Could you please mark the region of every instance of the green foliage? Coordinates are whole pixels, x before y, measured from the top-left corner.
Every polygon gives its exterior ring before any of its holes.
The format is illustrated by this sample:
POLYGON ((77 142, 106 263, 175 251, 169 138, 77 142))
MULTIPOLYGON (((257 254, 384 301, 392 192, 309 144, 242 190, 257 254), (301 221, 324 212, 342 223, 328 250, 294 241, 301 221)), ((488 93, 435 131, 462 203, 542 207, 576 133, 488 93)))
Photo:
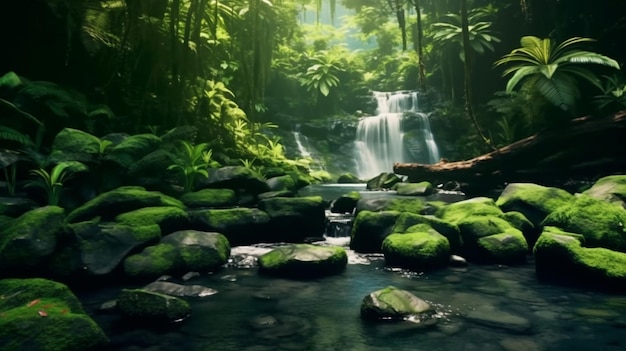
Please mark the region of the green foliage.
POLYGON ((577 79, 582 79, 599 88, 603 87, 597 75, 585 65, 590 64, 602 65, 619 69, 618 63, 609 57, 593 52, 577 49, 578 45, 594 41, 589 38, 575 37, 568 39, 557 45, 549 38, 542 39, 532 36, 523 36, 521 40, 521 48, 515 49, 494 63, 498 66, 511 63, 515 64, 504 71, 504 75, 514 74, 509 80, 506 88, 507 92, 513 91, 522 81, 531 90, 536 91, 554 106, 571 113, 575 111, 576 100, 580 97, 580 93, 577 84, 577 79))
POLYGON ((596 96, 595 95, 594 102, 601 111, 614 112, 619 110, 626 109, 626 83, 623 78, 617 75, 612 76, 604 76, 602 88, 603 93, 596 96))
POLYGON ((46 192, 47 204, 55 206, 59 204, 64 183, 66 181, 75 173, 86 171, 87 167, 82 163, 75 161, 68 161, 66 162, 62 162, 54 166, 50 172, 44 169, 31 170, 31 174, 35 176, 35 179, 28 182, 26 186, 32 186, 41 188, 46 192))
POLYGON ((312 56, 305 53, 305 59, 310 66, 307 68, 306 72, 299 75, 301 85, 306 87, 308 92, 313 92, 316 100, 318 91, 324 96, 328 96, 332 88, 338 86, 340 82, 337 75, 342 70, 336 65, 332 56, 328 51, 321 51, 312 56))
POLYGON ((207 169, 211 163, 212 150, 207 150, 207 144, 205 143, 194 145, 185 141, 181 141, 181 148, 178 154, 172 158, 173 164, 168 167, 168 170, 173 170, 178 171, 182 176, 182 181, 185 194, 186 193, 192 191, 197 177, 201 176, 206 178, 208 175, 207 169))

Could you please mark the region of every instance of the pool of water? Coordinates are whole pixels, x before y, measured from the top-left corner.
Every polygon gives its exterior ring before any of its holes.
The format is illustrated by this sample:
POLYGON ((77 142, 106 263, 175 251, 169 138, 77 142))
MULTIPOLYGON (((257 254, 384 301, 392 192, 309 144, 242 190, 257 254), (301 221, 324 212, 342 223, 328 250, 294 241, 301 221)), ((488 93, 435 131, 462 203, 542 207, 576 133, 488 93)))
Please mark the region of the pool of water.
MULTIPOLYGON (((104 350, 134 351, 141 350, 233 351, 306 350, 343 350, 492 351, 626 350, 626 297, 542 283, 536 280, 532 261, 523 266, 471 265, 465 268, 448 268, 426 273, 386 269, 381 256, 366 256, 349 252, 349 264, 342 274, 315 280, 299 281, 273 278, 259 275, 252 258, 268 249, 258 247, 233 247, 233 263, 218 273, 198 276, 186 284, 199 284, 219 290, 216 295, 188 300, 192 307, 192 315, 185 321, 160 328, 129 324, 114 314, 96 313, 100 304, 115 297, 121 286, 78 294, 86 308, 112 341, 104 350), (362 321, 358 315, 363 296, 390 285, 407 290, 431 303, 438 312, 438 324, 428 327, 409 322, 371 324, 362 321)), ((347 245, 347 238, 332 238, 328 244, 347 245)))

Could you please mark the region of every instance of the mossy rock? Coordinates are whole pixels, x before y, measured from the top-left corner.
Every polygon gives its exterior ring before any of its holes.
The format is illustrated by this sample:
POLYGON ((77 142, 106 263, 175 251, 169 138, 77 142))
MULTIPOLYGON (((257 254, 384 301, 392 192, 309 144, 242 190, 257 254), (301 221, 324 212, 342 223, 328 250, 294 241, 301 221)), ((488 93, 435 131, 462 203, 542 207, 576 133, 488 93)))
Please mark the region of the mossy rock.
POLYGON ((303 242, 306 237, 320 236, 324 234, 326 225, 325 208, 325 204, 321 196, 310 196, 308 197, 282 198, 276 198, 266 199, 259 202, 258 208, 268 214, 270 221, 269 220, 270 241, 299 242, 303 242))
POLYGON ((395 189, 398 195, 405 196, 427 196, 433 194, 435 190, 434 186, 430 182, 424 181, 417 183, 398 183, 395 185, 395 189))
POLYGON ((527 242, 520 230, 512 228, 502 233, 487 236, 479 238, 477 242, 478 253, 472 257, 477 261, 486 263, 509 264, 518 264, 525 263, 527 254, 529 250, 527 242))
POLYGON ((360 314, 362 319, 370 321, 396 321, 403 320, 410 318, 421 321, 429 321, 432 317, 433 309, 427 302, 406 290, 399 289, 393 286, 388 287, 372 292, 363 298, 360 309, 360 314))
POLYGON ((358 202, 361 198, 360 192, 356 191, 352 191, 342 195, 336 199, 331 203, 330 211, 333 213, 350 213, 354 212, 358 202))
POLYGON ((394 233, 406 233, 418 231, 417 225, 424 229, 432 228, 440 234, 447 238, 452 253, 459 253, 463 244, 458 226, 454 224, 445 221, 433 216, 408 213, 405 212, 400 214, 391 231, 394 233))
POLYGON ((546 217, 543 223, 544 226, 556 226, 568 232, 583 234, 585 241, 586 247, 602 247, 613 250, 622 252, 626 252, 626 210, 620 206, 613 204, 584 195, 580 195, 568 204, 562 206, 546 217))
POLYGON ((112 220, 118 215, 127 212, 146 207, 169 206, 181 208, 185 208, 182 202, 176 199, 155 191, 146 191, 143 187, 133 186, 125 186, 101 194, 72 211, 67 217, 67 221, 71 223, 90 220, 99 216, 103 220, 112 220))
POLYGON ((134 227, 138 227, 154 225, 158 225, 164 235, 165 234, 184 229, 189 228, 189 217, 185 210, 177 207, 167 206, 163 206, 159 207, 148 207, 142 208, 121 214, 115 218, 115 222, 134 227))
POLYGON ((119 295, 117 301, 117 305, 120 311, 125 315, 132 318, 143 320, 149 323, 168 323, 182 320, 188 317, 191 313, 191 309, 188 303, 184 300, 180 298, 141 289, 123 289, 119 295))
POLYGON ((358 252, 365 253, 380 253, 383 240, 392 233, 392 228, 402 212, 394 211, 384 211, 380 212, 362 211, 357 214, 354 222, 351 234, 350 248, 358 252))
POLYGON ((280 190, 278 191, 271 191, 259 194, 257 197, 259 201, 262 200, 271 198, 284 197, 294 197, 296 196, 295 192, 294 192, 290 190, 280 190))
POLYGON ((56 135, 52 147, 50 158, 57 162, 66 161, 76 161, 87 162, 95 159, 100 152, 100 139, 97 137, 81 130, 70 128, 64 128, 56 135))
POLYGON ((261 273, 275 276, 291 278, 306 279, 332 275, 337 274, 343 271, 347 264, 347 255, 345 249, 340 247, 318 246, 307 244, 291 244, 293 245, 282 246, 262 255, 258 258, 259 270, 261 273))
POLYGON ((189 230, 184 230, 173 233, 166 236, 161 239, 161 244, 171 245, 177 248, 179 254, 182 261, 181 266, 184 271, 211 272, 217 271, 220 267, 226 263, 230 253, 230 245, 226 237, 220 233, 189 230))
POLYGON ((386 197, 382 198, 361 199, 357 202, 357 206, 356 210, 357 214, 362 211, 393 211, 415 213, 421 213, 424 209, 426 203, 423 198, 415 197, 386 197))
POLYGON ((242 190, 251 194, 257 195, 264 192, 270 191, 268 184, 262 179, 257 176, 252 170, 242 166, 228 166, 209 170, 209 176, 198 181, 196 185, 197 189, 211 188, 239 190, 242 190))
POLYGON ((56 247, 58 239, 65 231, 64 221, 65 213, 61 207, 53 206, 46 206, 27 212, 9 223, 9 225, 0 230, 0 274, 5 276, 9 274, 17 276, 35 271, 38 266, 51 256, 56 247))
POLYGON ((109 341, 100 328, 84 311, 79 301, 69 289, 63 284, 39 278, 31 279, 10 279, 0 280, 0 332, 0 349, 8 351, 81 351, 95 349, 109 341))
POLYGON ((130 277, 136 277, 142 279, 154 279, 167 274, 182 272, 183 262, 178 250, 174 245, 160 243, 156 245, 147 247, 140 253, 129 256, 124 260, 123 265, 125 274, 130 277))
POLYGON ((613 175, 601 178, 594 183, 592 187, 583 192, 583 194, 594 198, 612 203, 621 205, 622 207, 626 207, 626 175, 613 175))
POLYGON ((491 198, 483 197, 477 197, 453 203, 452 203, 440 209, 436 214, 440 218, 451 223, 457 224, 465 218, 477 216, 484 216, 503 217, 504 214, 491 198))
POLYGON ((537 275, 539 279, 561 283, 580 285, 587 287, 612 290, 622 292, 626 292, 626 253, 619 252, 603 248, 589 248, 582 245, 584 239, 579 234, 567 232, 555 227, 546 226, 536 243, 533 250, 537 275))
POLYGON ((233 208, 231 209, 219 209, 199 210, 190 212, 191 219, 193 228, 202 231, 223 233, 232 246, 251 244, 270 241, 271 235, 269 228, 270 217, 267 213, 258 209, 248 208, 233 208))
POLYGON ((351 173, 345 173, 340 175, 337 179, 337 183, 342 184, 354 184, 363 183, 363 181, 353 174, 351 173))
POLYGON ((187 193, 181 196, 180 199, 188 208, 225 208, 232 207, 237 204, 237 197, 235 191, 231 189, 212 189, 208 188, 193 192, 187 193))
POLYGON ((288 174, 283 175, 267 179, 266 181, 269 187, 270 191, 274 191, 287 190, 293 191, 297 189, 296 179, 288 174))
POLYGON ((509 212, 504 212, 504 219, 508 222, 515 228, 521 231, 526 239, 531 249, 538 237, 540 233, 540 229, 541 228, 537 227, 520 212, 514 211, 509 212))
POLYGON ((386 237, 382 244, 382 251, 384 255, 386 264, 389 266, 405 268, 419 271, 445 267, 448 262, 450 254, 450 246, 447 238, 432 229, 427 231, 414 232, 403 234, 395 233, 386 237))
POLYGON ((507 185, 496 201, 496 205, 500 207, 504 212, 516 211, 521 213, 537 227, 539 227, 542 221, 551 213, 560 207, 574 201, 575 196, 562 189, 551 187, 547 187, 531 183, 512 183, 507 185))
POLYGON ((392 173, 383 173, 373 178, 369 179, 366 183, 366 190, 378 190, 391 189, 396 184, 403 181, 396 175, 392 173))

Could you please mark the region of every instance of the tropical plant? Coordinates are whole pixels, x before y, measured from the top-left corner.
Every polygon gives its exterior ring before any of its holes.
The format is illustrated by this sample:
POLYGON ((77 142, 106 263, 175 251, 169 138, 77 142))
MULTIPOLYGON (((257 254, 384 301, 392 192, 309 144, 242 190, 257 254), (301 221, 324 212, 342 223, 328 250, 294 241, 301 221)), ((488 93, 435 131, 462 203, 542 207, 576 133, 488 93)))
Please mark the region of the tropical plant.
POLYGON ((619 69, 619 64, 614 60, 606 56, 577 48, 581 44, 592 42, 592 38, 575 37, 568 39, 557 45, 549 38, 540 39, 534 36, 523 36, 521 40, 521 48, 515 49, 495 62, 495 66, 511 63, 515 65, 506 69, 502 75, 514 74, 507 83, 506 91, 511 92, 523 81, 522 85, 527 85, 530 89, 536 91, 553 105, 571 114, 575 113, 576 101, 580 94, 577 84, 577 78, 590 83, 597 88, 602 89, 602 84, 596 73, 585 66, 589 64, 601 65, 619 69))
POLYGON ((620 76, 615 75, 611 76, 604 76, 604 78, 602 89, 603 93, 595 96, 594 102, 601 111, 605 111, 612 112, 623 109, 626 109, 626 84, 620 76))
POLYGON ((35 179, 30 181, 26 184, 26 187, 39 187, 45 191, 48 205, 57 206, 60 200, 64 184, 73 174, 80 172, 87 171, 87 167, 83 163, 76 161, 67 161, 65 162, 61 162, 54 166, 50 172, 42 168, 31 171, 31 174, 35 176, 35 179))
POLYGON ((342 69, 335 64, 335 60, 331 54, 327 51, 323 50, 313 55, 303 54, 306 60, 310 65, 305 72, 299 75, 300 84, 305 87, 308 91, 313 93, 313 98, 317 99, 318 93, 326 97, 329 95, 332 88, 338 86, 340 82, 338 76, 342 69))
POLYGON ((207 143, 202 143, 194 145, 185 141, 180 141, 181 148, 179 154, 171 156, 174 163, 167 168, 169 170, 177 170, 182 177, 183 189, 185 193, 192 191, 194 187, 196 179, 200 176, 205 178, 208 177, 208 173, 207 168, 211 165, 212 150, 207 150, 207 143))

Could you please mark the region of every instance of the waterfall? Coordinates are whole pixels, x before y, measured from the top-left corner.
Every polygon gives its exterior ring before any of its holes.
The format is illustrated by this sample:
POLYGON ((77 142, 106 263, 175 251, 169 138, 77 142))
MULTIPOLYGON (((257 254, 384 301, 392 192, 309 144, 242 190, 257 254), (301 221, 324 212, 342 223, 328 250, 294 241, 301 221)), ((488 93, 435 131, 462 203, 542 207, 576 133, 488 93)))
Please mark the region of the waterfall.
POLYGON ((377 102, 377 115, 363 118, 358 123, 355 142, 355 149, 357 156, 357 174, 362 179, 368 179, 384 172, 392 172, 393 163, 400 162, 420 161, 426 163, 435 163, 439 161, 440 155, 430 127, 428 115, 419 111, 417 92, 399 91, 401 92, 374 92, 374 98, 377 102), (403 121, 405 113, 415 116, 419 119, 417 130, 408 132, 413 132, 410 140, 405 140, 405 132, 403 128, 403 121))
POLYGON ((292 133, 298 152, 299 157, 312 160, 310 164, 309 163, 309 168, 314 171, 325 171, 325 168, 322 162, 320 162, 318 154, 313 149, 309 142, 308 138, 304 135, 301 134, 298 130, 300 126, 296 126, 296 130, 292 131, 292 133))
POLYGON ((307 142, 308 145, 308 141, 300 132, 296 131, 292 131, 295 140, 297 148, 298 148, 299 155, 302 157, 311 157, 311 153, 308 150, 304 145, 302 141, 304 137, 307 142))

